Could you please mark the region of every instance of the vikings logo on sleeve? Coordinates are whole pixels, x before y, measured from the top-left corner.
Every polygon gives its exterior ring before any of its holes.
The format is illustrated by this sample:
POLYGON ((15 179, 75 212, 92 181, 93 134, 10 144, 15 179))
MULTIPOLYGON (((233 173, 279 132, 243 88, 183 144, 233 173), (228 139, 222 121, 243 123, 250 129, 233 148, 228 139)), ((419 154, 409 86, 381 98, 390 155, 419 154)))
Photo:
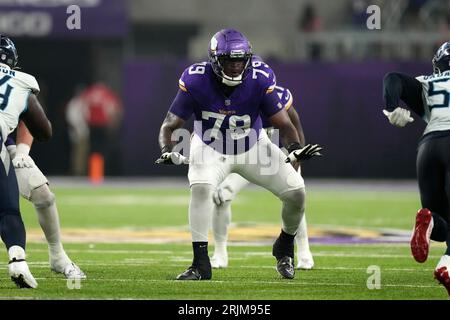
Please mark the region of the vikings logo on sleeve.
MULTIPOLYGON (((293 98, 291 93, 289 89, 279 86, 275 86, 274 89, 279 98, 282 105, 286 110, 289 110, 292 105, 293 101, 293 98)), ((272 125, 269 120, 264 114, 261 114, 261 116, 263 128, 268 128, 272 127, 272 125)))

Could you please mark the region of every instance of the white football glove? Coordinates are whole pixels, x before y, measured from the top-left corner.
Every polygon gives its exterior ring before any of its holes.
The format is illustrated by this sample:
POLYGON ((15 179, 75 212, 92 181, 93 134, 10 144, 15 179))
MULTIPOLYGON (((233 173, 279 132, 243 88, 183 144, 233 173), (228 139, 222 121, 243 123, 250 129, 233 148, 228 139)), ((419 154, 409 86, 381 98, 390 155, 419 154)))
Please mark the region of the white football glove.
POLYGON ((11 149, 10 155, 12 156, 12 163, 15 169, 16 168, 31 168, 35 166, 33 159, 29 156, 30 146, 26 144, 22 143, 20 143, 15 150, 11 149))
POLYGON ((180 165, 181 164, 189 164, 189 159, 186 157, 177 152, 165 152, 154 162, 157 164, 180 165))
POLYGON ((25 154, 16 153, 16 154, 13 160, 12 161, 14 168, 32 168, 36 165, 35 164, 33 160, 29 155, 25 154))
POLYGON ((228 187, 223 188, 219 186, 216 190, 213 195, 213 200, 216 205, 219 206, 226 202, 226 201, 230 201, 234 198, 232 198, 233 194, 231 190, 230 191, 228 187))
POLYGON ((388 119, 391 124, 398 127, 403 127, 407 124, 414 121, 414 120, 410 115, 410 111, 406 109, 399 107, 397 107, 394 111, 390 112, 384 109, 383 113, 388 119))
POLYGON ((319 156, 323 155, 319 152, 323 149, 320 145, 316 144, 307 144, 307 145, 300 149, 293 150, 288 156, 286 160, 284 161, 287 163, 298 161, 307 160, 314 156, 319 156))

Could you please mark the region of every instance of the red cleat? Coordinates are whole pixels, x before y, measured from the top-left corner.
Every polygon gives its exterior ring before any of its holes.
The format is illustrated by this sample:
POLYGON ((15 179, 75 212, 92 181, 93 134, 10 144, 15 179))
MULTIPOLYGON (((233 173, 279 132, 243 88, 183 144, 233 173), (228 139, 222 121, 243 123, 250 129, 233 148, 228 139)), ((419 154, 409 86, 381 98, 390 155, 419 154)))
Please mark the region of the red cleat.
POLYGON ((442 284, 447 290, 448 295, 450 296, 450 277, 448 272, 447 267, 443 266, 435 270, 434 274, 434 278, 438 280, 440 284, 442 284))
POLYGON ((433 227, 433 221, 431 211, 425 208, 424 208, 419 210, 416 216, 416 221, 410 243, 412 255, 417 262, 422 263, 426 261, 428 256, 429 250, 430 237, 433 227))

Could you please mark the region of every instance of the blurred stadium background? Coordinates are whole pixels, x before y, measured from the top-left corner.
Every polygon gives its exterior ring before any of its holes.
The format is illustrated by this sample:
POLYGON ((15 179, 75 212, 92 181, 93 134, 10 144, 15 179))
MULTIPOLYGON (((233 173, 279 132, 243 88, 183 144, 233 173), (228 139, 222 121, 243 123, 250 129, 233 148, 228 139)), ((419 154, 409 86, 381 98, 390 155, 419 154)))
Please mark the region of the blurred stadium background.
MULTIPOLYGON (((71 292, 69 297, 158 298, 255 298, 250 291, 266 292, 258 298, 278 299, 349 298, 443 298, 444 294, 433 282, 431 276, 434 261, 421 266, 413 264, 406 244, 415 211, 420 206, 415 180, 415 161, 417 141, 425 127, 420 118, 403 130, 391 127, 382 112, 382 78, 387 71, 399 71, 413 75, 432 73, 431 59, 437 47, 450 38, 450 2, 439 0, 341 0, 337 1, 319 0, 229 0, 225 1, 197 0, 46 0, 34 1, 0 0, 0 32, 13 38, 18 48, 22 70, 36 76, 42 88, 41 99, 53 124, 54 136, 50 143, 34 145, 32 155, 45 174, 67 178, 53 178, 65 239, 74 258, 92 279, 106 282, 86 284, 88 289, 79 294, 71 292), (263 57, 277 73, 278 83, 291 89, 295 106, 300 115, 307 141, 324 145, 324 157, 304 164, 303 172, 309 190, 308 213, 316 262, 323 284, 317 283, 315 273, 308 273, 305 283, 260 288, 267 276, 275 279, 269 245, 278 232, 279 204, 274 197, 266 197, 265 191, 250 189, 237 199, 233 219, 242 229, 231 236, 234 241, 252 241, 250 229, 258 229, 266 249, 247 249, 259 251, 264 260, 244 256, 245 248, 230 248, 236 258, 235 265, 244 264, 243 275, 235 274, 230 287, 220 286, 220 293, 212 285, 202 284, 197 291, 188 291, 169 281, 189 263, 190 253, 187 214, 188 203, 187 168, 156 166, 153 161, 160 155, 157 139, 160 125, 177 90, 178 77, 189 63, 207 59, 207 44, 215 32, 224 27, 233 27, 243 32, 251 42, 255 53, 263 57), (70 167, 72 151, 66 114, 68 103, 82 87, 99 82, 106 84, 123 102, 123 117, 116 134, 103 141, 108 147, 105 159, 106 175, 118 177, 92 189, 88 182, 87 169, 76 178, 70 167), (384 263, 389 291, 374 293, 366 290, 367 265, 384 263), (67 7, 72 4, 80 5, 82 14, 80 30, 67 30, 67 7), (381 7, 381 30, 368 30, 366 9, 371 3, 381 7), (390 245, 345 247, 322 240, 342 236, 350 243, 397 243, 394 247, 390 245), (254 282, 245 284, 248 291, 243 290, 240 279, 255 271, 254 282), (172 237, 185 244, 182 248, 162 244, 172 237), (107 275, 124 272, 128 278, 117 283, 107 275), (122 242, 147 242, 152 243, 147 246, 125 246, 122 242), (156 287, 150 289, 135 279, 146 279, 156 287), (134 184, 124 177, 145 178, 143 182, 134 184), (266 273, 258 274, 260 264, 266 265, 266 273), (348 183, 343 179, 358 179, 361 183, 348 183), (155 270, 169 260, 168 268, 155 270), (338 270, 339 274, 328 274, 328 270, 338 270), (147 256, 138 256, 150 248, 147 256)), ((38 277, 50 280, 40 293, 26 293, 27 297, 62 298, 68 290, 54 291, 61 283, 47 274, 45 245, 32 207, 23 200, 24 217, 32 244, 30 254, 40 261, 31 266, 39 269, 38 277)), ((221 270, 218 274, 219 282, 230 276, 221 270)), ((438 257, 439 246, 432 257, 438 257)))
POLYGON ((309 177, 385 178, 414 178, 415 143, 424 125, 418 120, 408 129, 400 130, 390 127, 381 112, 382 100, 382 77, 388 71, 397 70, 414 75, 431 72, 430 61, 438 44, 448 39, 450 20, 449 1, 429 0, 368 1, 362 0, 319 1, 259 0, 240 1, 174 0, 158 1, 132 0, 26 1, 2 0, 0 4, 0 32, 12 36, 18 45, 22 69, 36 75, 42 87, 41 99, 47 108, 55 130, 55 137, 49 144, 35 146, 33 154, 44 171, 50 175, 70 175, 70 143, 65 113, 67 104, 81 86, 100 81, 111 87, 123 101, 124 115, 119 136, 114 138, 106 162, 107 174, 124 176, 183 175, 185 170, 153 166, 153 161, 158 155, 157 135, 160 124, 177 90, 177 80, 184 68, 192 62, 206 59, 209 38, 222 27, 234 27, 246 34, 252 43, 255 52, 268 61, 276 72, 280 84, 291 88, 295 98, 295 105, 301 116, 307 140, 322 143, 326 150, 326 159, 306 165, 309 177), (68 30, 66 26, 68 4, 80 4, 82 13, 81 30, 68 30), (378 4, 381 8, 381 30, 367 30, 366 25, 368 4, 378 4), (355 150, 365 158, 357 157, 355 150))

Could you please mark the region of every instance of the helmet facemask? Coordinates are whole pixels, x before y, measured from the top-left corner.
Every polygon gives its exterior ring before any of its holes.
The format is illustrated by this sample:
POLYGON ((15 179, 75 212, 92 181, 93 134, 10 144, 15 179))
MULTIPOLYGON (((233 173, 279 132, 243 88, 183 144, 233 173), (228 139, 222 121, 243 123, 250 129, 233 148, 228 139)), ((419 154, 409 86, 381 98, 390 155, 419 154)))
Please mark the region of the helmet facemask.
POLYGON ((214 72, 222 81, 222 83, 228 86, 235 86, 240 84, 246 77, 248 75, 251 68, 251 61, 252 55, 251 46, 247 39, 238 31, 231 29, 224 29, 215 34, 210 41, 209 57, 212 68, 214 72))
POLYGON ((440 47, 434 56, 432 60, 433 69, 433 73, 441 73, 445 71, 450 70, 450 43, 446 42, 440 47))
POLYGON ((223 83, 229 86, 235 86, 241 83, 244 78, 244 74, 248 69, 251 59, 251 55, 242 54, 238 57, 228 56, 224 56, 218 57, 217 61, 220 72, 219 77, 221 77, 223 83))
POLYGON ((0 35, 0 63, 4 64, 8 66, 12 69, 16 69, 18 61, 18 56, 17 51, 13 42, 8 38, 2 35, 0 35))

